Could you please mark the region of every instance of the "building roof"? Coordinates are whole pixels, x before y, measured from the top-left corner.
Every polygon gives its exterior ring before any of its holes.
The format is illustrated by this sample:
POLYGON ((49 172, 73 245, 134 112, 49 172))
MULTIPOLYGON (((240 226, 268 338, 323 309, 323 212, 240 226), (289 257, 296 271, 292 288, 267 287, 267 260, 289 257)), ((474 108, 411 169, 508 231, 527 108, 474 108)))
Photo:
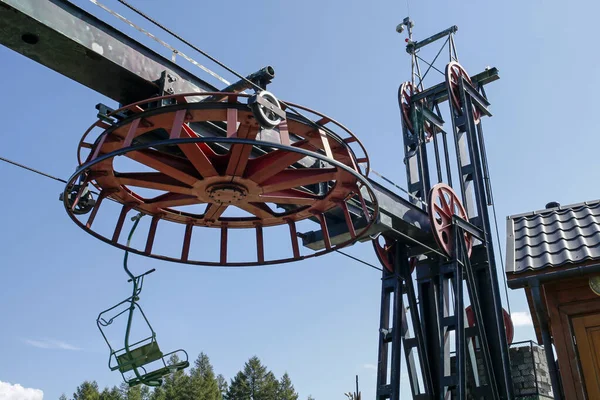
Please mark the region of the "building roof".
POLYGON ((571 205, 555 207, 524 214, 515 215, 507 217, 507 253, 506 274, 510 275, 533 271, 539 271, 547 268, 578 264, 592 260, 600 260, 600 199, 571 205))

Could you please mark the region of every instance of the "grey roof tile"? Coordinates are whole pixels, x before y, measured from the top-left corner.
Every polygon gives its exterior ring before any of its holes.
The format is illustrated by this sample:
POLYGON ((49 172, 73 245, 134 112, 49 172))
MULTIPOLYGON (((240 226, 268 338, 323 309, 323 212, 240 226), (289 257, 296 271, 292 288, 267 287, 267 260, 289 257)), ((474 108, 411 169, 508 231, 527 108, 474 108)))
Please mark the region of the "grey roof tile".
POLYGON ((580 263, 584 261, 600 259, 600 200, 582 203, 511 216, 507 220, 507 274, 514 274, 529 271, 535 271, 550 267, 554 267, 580 263))

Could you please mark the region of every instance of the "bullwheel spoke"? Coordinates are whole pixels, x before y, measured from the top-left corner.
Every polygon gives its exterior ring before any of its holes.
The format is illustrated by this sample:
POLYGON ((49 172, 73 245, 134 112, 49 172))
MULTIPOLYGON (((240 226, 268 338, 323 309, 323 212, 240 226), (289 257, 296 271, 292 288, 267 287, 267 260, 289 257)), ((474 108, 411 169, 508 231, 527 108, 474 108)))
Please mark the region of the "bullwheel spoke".
MULTIPOLYGON (((202 177, 206 178, 218 175, 218 174, 210 159, 199 144, 195 143, 183 144, 179 146, 190 162, 202 177)), ((193 138, 197 137, 196 133, 186 124, 183 124, 180 136, 185 137, 193 138)), ((207 146, 203 147, 207 149, 207 146)))
POLYGON ((163 208, 191 205, 203 203, 195 196, 169 192, 146 201, 146 203, 154 207, 163 208))
MULTIPOLYGON (((226 170, 226 175, 242 176, 246 168, 252 149, 252 145, 240 144, 233 144, 230 149, 229 154, 229 158, 226 170)), ((258 133, 258 128, 250 125, 240 125, 237 132, 237 138, 254 140, 258 133)))
POLYGON ((315 201, 319 200, 319 197, 309 193, 300 190, 294 189, 287 189, 274 192, 265 193, 259 197, 261 202, 281 204, 304 205, 312 205, 315 201))
MULTIPOLYGON (((305 156, 299 153, 279 149, 259 157, 248 162, 247 170, 245 174, 247 178, 256 182, 261 183, 289 167, 290 166, 304 158, 305 156)), ((307 140, 303 140, 293 144, 291 147, 303 149, 308 149, 311 143, 307 140)))
POLYGON ((257 203, 254 202, 250 203, 240 203, 235 205, 243 210, 252 214, 261 219, 266 219, 274 217, 274 214, 270 207, 263 203, 257 203))
POLYGON ((119 173, 115 172, 115 176, 122 185, 132 186, 144 188, 171 192, 185 194, 191 194, 191 187, 186 185, 179 181, 167 175, 160 172, 141 172, 119 173))
POLYGON ((317 184, 323 182, 327 182, 335 179, 338 170, 334 168, 323 169, 313 168, 308 168, 306 169, 293 169, 281 171, 276 175, 263 182, 263 190, 266 192, 270 192, 285 189, 291 189, 297 187, 317 184))
POLYGON ((207 207, 205 212, 203 218, 206 221, 217 221, 221 216, 228 206, 224 204, 210 203, 207 207))
POLYGON ((195 184, 198 181, 199 177, 195 176, 196 172, 192 165, 185 161, 169 155, 153 150, 140 150, 126 153, 126 156, 138 162, 165 174, 181 182, 191 186, 195 184))

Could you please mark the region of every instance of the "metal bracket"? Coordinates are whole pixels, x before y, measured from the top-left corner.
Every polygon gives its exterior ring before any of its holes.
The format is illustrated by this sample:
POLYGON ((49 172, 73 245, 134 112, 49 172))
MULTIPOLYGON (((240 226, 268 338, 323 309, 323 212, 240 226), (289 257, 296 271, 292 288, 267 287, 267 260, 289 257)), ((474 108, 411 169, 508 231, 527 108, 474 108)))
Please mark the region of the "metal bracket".
POLYGON ((485 240, 483 231, 476 226, 454 214, 452 218, 452 223, 456 225, 456 226, 470 234, 475 238, 479 240, 485 244, 485 240))
POLYGON ((418 109, 420 110, 425 118, 434 125, 440 130, 444 129, 443 128, 444 123, 443 119, 433 112, 426 107, 422 107, 418 109))
POLYGON ((264 107, 275 114, 282 119, 282 120, 286 118, 286 113, 282 109, 278 107, 274 104, 266 100, 264 97, 260 96, 256 96, 256 97, 252 99, 257 102, 260 105, 264 107))
POLYGON ((484 114, 489 117, 493 116, 492 115, 488 108, 490 105, 486 98, 479 93, 462 75, 461 77, 462 81, 464 90, 468 93, 471 98, 474 105, 484 114))

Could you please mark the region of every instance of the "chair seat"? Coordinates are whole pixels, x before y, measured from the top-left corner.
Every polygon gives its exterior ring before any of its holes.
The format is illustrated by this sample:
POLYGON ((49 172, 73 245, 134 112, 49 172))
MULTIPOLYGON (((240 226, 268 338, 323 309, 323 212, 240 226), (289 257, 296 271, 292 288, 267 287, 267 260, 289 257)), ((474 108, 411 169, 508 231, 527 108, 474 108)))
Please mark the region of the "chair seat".
POLYGON ((136 377, 128 381, 129 386, 132 387, 142 383, 151 386, 160 386, 162 383, 162 378, 167 375, 174 372, 185 369, 190 365, 188 361, 184 361, 164 367, 148 373, 139 377, 140 378, 136 377))
POLYGON ((131 350, 127 353, 122 354, 117 357, 118 368, 121 373, 130 371, 135 368, 145 365, 163 358, 163 354, 156 341, 152 341, 152 342, 137 348, 131 350))

